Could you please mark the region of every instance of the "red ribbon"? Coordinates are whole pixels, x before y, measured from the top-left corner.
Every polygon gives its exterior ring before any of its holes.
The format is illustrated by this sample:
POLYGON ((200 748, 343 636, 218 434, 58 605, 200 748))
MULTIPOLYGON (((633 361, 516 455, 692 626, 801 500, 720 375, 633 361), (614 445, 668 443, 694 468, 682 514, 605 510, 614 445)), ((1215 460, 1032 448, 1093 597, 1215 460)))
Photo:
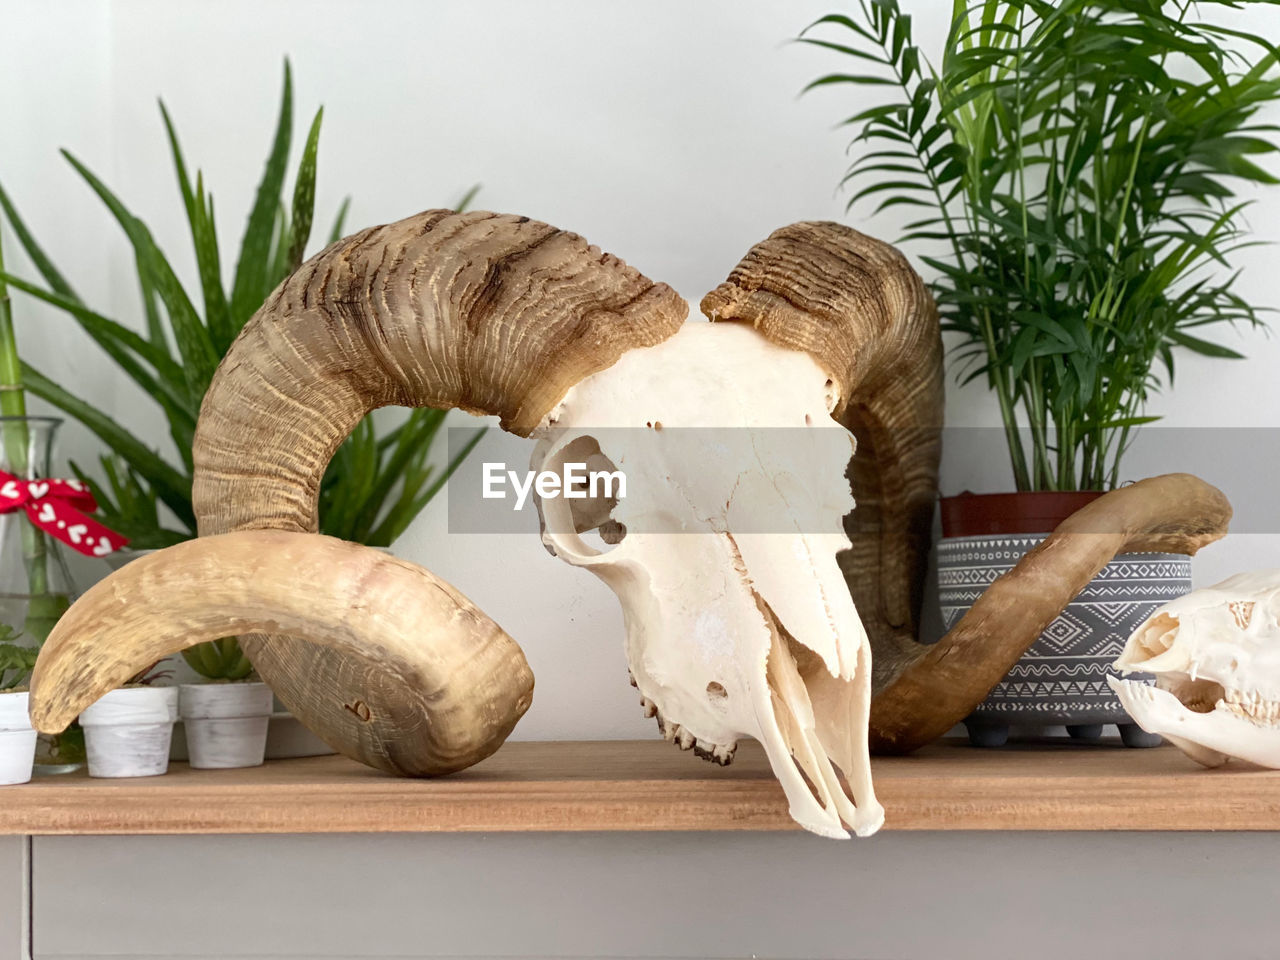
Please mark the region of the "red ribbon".
POLYGON ((33 525, 87 556, 103 557, 126 545, 128 540, 85 514, 98 510, 98 505, 92 493, 85 484, 77 480, 47 479, 26 480, 0 470, 0 514, 13 512, 21 507, 25 510, 33 525))

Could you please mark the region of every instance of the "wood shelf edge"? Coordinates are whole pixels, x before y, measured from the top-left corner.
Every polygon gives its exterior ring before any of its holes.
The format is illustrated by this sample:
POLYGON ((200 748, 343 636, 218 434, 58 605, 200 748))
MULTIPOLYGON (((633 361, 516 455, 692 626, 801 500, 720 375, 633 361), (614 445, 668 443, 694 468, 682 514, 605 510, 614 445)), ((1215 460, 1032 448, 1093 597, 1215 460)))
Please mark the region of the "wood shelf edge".
MULTIPOLYGON (((278 761, 246 770, 198 771, 177 763, 167 776, 134 780, 92 780, 79 774, 0 789, 0 834, 44 835, 581 831, 746 831, 798 829, 787 814, 786 800, 756 744, 744 744, 736 764, 725 769, 704 764, 660 741, 509 743, 491 759, 461 774, 436 780, 404 780, 379 774, 335 756, 278 761)), ((1149 750, 1048 746, 988 752, 942 743, 911 757, 878 759, 873 763, 877 792, 887 811, 885 830, 1145 831, 1280 830, 1280 772, 1244 767, 1215 771, 1201 770, 1172 748, 1149 750)))

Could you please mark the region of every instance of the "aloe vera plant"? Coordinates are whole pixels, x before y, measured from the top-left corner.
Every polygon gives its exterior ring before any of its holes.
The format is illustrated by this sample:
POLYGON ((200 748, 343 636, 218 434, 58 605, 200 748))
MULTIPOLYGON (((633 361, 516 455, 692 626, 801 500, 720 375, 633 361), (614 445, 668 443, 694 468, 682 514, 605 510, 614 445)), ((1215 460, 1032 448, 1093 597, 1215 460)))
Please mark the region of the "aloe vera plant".
POLYGON ((1235 293, 1231 254, 1251 244, 1236 190, 1241 183, 1273 184, 1279 181, 1259 163, 1278 151, 1274 126, 1258 122, 1258 110, 1280 96, 1276 46, 1269 39, 1199 18, 1205 10, 1239 3, 1176 3, 1169 0, 955 0, 945 45, 932 60, 913 40, 911 17, 895 0, 855 0, 846 13, 823 16, 800 39, 852 62, 854 70, 821 76, 805 89, 845 85, 887 101, 866 105, 842 122, 857 131, 850 148, 858 153, 843 181, 858 186, 848 203, 877 202, 875 213, 898 206, 914 214, 903 241, 927 243, 934 255, 921 258, 939 273, 933 287, 947 329, 960 335, 956 354, 961 381, 985 378, 999 403, 1017 489, 1107 489, 1121 481, 1120 464, 1137 428, 1156 419, 1144 411, 1152 392, 1173 383, 1177 350, 1234 359, 1240 353, 1200 334, 1220 323, 1260 324, 1260 310, 1235 293))
MULTIPOLYGON (((289 194, 286 184, 293 129, 292 72, 286 60, 281 102, 272 142, 227 287, 224 283, 224 261, 216 238, 214 202, 199 170, 192 179, 175 125, 162 101, 160 108, 197 264, 199 291, 195 297, 185 289, 148 228, 102 180, 67 150, 62 155, 113 215, 133 249, 144 316, 143 333, 88 307, 38 243, 1 186, 0 207, 44 282, 43 286, 0 270, 8 285, 65 312, 163 411, 177 459, 168 458, 96 406, 24 362, 21 372, 26 389, 83 423, 109 447, 94 477, 72 464, 77 475, 93 483, 104 522, 123 533, 137 549, 163 547, 197 535, 191 500, 193 437, 201 403, 216 368, 237 334, 274 288, 301 264, 312 231, 318 150, 323 108, 312 119, 289 194)), ((320 499, 320 532, 374 546, 388 546, 408 526, 479 440, 479 433, 440 469, 427 461, 445 415, 442 410, 412 410, 396 422, 394 412, 366 417, 337 452, 323 480, 320 499)), ((232 679, 247 676, 251 668, 232 639, 185 652, 189 663, 206 677, 232 679)), ((330 232, 330 243, 341 237, 348 202, 342 202, 330 232)), ((457 205, 463 209, 476 194, 473 187, 457 205)))

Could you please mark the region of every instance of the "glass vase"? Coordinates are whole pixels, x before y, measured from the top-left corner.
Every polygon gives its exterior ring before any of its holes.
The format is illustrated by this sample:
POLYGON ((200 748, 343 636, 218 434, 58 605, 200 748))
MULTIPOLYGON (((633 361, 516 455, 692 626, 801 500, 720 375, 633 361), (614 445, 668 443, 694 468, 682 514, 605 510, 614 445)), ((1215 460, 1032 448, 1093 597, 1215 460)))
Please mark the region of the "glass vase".
MULTIPOLYGON (((0 631, 9 642, 39 647, 76 595, 61 543, 32 524, 24 508, 0 512, 0 631)), ((28 480, 49 478, 52 474, 54 438, 62 419, 50 417, 5 417, 0 417, 0 469, 13 476, 28 480)), ((84 762, 82 734, 77 725, 58 735, 41 735, 37 745, 36 772, 51 773, 75 770, 84 762)))

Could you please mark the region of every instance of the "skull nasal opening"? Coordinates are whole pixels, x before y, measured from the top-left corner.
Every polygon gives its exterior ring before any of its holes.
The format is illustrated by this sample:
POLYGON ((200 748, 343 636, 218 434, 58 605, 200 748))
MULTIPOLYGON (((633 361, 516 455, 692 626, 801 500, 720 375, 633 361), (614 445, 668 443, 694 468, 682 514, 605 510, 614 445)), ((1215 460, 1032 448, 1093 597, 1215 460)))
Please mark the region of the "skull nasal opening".
POLYGON ((1167 613, 1161 613, 1146 624, 1135 638, 1135 642, 1144 659, 1152 659, 1168 651, 1172 646, 1180 625, 1177 618, 1167 613))

